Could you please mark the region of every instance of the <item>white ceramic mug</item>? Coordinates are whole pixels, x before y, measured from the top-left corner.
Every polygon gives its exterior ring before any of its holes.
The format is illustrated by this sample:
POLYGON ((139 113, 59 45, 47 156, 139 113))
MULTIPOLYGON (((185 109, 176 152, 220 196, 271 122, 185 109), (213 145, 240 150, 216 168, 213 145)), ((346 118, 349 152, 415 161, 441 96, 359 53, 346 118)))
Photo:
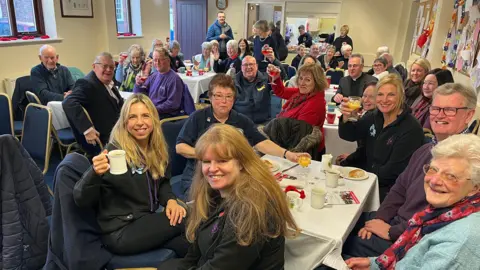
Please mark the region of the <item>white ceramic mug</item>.
POLYGON ((112 150, 107 154, 109 161, 110 169, 110 173, 114 175, 118 175, 126 173, 128 169, 127 166, 126 162, 126 158, 125 156, 126 154, 124 150, 112 150))
POLYGON ((288 201, 288 205, 290 209, 294 209, 298 210, 302 207, 303 203, 303 201, 300 197, 300 195, 298 192, 292 191, 288 191, 286 194, 288 201))
POLYGON ((328 170, 324 173, 326 173, 326 186, 332 188, 336 188, 338 185, 338 179, 339 181, 340 174, 338 171, 334 170, 328 170))
POLYGON ((331 169, 332 167, 332 162, 333 156, 330 154, 324 154, 323 156, 322 154, 322 159, 321 161, 322 165, 322 169, 326 171, 331 169))
POLYGON ((317 209, 322 209, 325 205, 326 192, 321 188, 317 187, 315 188, 313 188, 311 192, 311 207, 317 209))

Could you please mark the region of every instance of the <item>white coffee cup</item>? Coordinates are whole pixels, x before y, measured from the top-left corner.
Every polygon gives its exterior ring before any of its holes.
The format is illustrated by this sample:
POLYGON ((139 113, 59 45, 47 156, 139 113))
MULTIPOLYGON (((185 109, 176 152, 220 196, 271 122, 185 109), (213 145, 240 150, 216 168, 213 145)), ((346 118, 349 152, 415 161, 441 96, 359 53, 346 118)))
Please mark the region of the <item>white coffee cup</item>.
POLYGON ((126 173, 128 169, 127 166, 126 162, 126 158, 125 156, 126 154, 124 150, 112 150, 107 154, 109 161, 110 169, 110 173, 114 175, 120 175, 126 173))
POLYGON ((326 186, 332 188, 336 188, 338 185, 338 181, 341 173, 335 170, 326 170, 326 186))
POLYGON ((290 209, 294 209, 298 210, 302 207, 303 203, 303 201, 300 197, 300 195, 298 192, 292 191, 288 191, 286 194, 288 202, 288 205, 290 209))
POLYGON ((324 154, 323 156, 322 154, 322 159, 321 161, 322 165, 322 169, 326 171, 331 169, 332 167, 332 162, 333 156, 330 154, 324 154))
POLYGON ((317 188, 313 188, 311 192, 311 207, 317 209, 322 209, 325 205, 325 201, 326 193, 322 188, 316 187, 317 188))

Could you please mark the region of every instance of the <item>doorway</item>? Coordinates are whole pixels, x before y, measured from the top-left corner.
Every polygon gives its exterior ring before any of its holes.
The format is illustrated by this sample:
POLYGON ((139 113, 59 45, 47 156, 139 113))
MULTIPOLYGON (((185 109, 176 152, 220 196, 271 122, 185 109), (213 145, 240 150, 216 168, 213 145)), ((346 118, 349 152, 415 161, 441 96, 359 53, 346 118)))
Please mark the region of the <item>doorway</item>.
POLYGON ((206 40, 207 24, 207 0, 171 0, 175 2, 172 8, 174 19, 174 35, 176 40, 180 43, 182 52, 185 60, 192 59, 192 56, 201 53, 201 44, 206 40))

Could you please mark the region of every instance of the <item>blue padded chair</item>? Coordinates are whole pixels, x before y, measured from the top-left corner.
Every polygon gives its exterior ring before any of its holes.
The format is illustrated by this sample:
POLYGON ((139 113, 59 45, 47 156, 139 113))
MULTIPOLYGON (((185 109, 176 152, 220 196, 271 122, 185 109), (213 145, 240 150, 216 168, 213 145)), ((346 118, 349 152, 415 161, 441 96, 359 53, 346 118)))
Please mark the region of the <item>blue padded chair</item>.
POLYGON ((30 104, 31 103, 38 104, 38 105, 42 105, 42 104, 40 100, 37 95, 30 91, 26 91, 26 96, 30 104))
POLYGON ((282 99, 274 94, 272 90, 271 96, 270 115, 272 119, 276 117, 280 112, 282 108, 282 99))
POLYGON ((295 76, 297 72, 296 68, 292 66, 288 66, 287 71, 288 78, 290 79, 295 76))
POLYGON ((344 70, 342 69, 338 69, 340 70, 328 70, 326 73, 327 76, 331 76, 331 84, 336 84, 338 85, 341 78, 344 77, 344 70))
POLYGON ((4 93, 0 93, 0 135, 8 134, 15 135, 14 132, 14 126, 12 108, 12 104, 8 95, 4 93))
POLYGON ((71 74, 74 81, 76 81, 81 78, 84 78, 85 76, 85 75, 81 70, 76 67, 68 67, 69 70, 71 74))
MULTIPOLYGON (((173 178, 176 176, 181 176, 186 165, 187 159, 184 157, 176 153, 176 141, 180 131, 185 123, 188 116, 180 116, 176 117, 168 118, 160 120, 160 124, 166 142, 168 146, 168 153, 170 158, 169 163, 171 167, 171 180, 175 180, 179 177, 173 178)), ((171 181, 172 187, 172 191, 177 197, 181 197, 183 195, 183 191, 181 187, 181 182, 179 181, 175 183, 171 181)))
POLYGON ((63 153, 62 148, 66 148, 66 150, 65 155, 69 153, 74 145, 76 144, 76 141, 72 128, 67 128, 56 130, 54 129, 56 128, 52 128, 53 134, 57 143, 58 143, 59 149, 61 156, 62 160, 63 158, 63 153))
POLYGON ((31 103, 26 108, 24 123, 21 141, 22 145, 30 155, 36 162, 40 169, 42 169, 44 174, 48 171, 52 140, 51 138, 52 116, 51 110, 45 106, 31 103))

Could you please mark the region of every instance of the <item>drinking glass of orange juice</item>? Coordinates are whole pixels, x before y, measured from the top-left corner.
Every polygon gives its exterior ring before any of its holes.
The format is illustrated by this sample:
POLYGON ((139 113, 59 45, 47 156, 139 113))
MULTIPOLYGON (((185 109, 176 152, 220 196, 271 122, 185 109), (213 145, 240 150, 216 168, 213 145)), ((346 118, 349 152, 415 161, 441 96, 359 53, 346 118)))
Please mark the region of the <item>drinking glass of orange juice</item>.
POLYGON ((348 118, 349 122, 350 121, 356 122, 358 119, 358 112, 361 107, 361 98, 356 96, 351 96, 350 98, 349 96, 348 107, 353 110, 351 117, 348 118))
POLYGON ((303 167, 304 168, 308 167, 311 163, 311 158, 307 156, 300 156, 298 160, 299 165, 303 167))

